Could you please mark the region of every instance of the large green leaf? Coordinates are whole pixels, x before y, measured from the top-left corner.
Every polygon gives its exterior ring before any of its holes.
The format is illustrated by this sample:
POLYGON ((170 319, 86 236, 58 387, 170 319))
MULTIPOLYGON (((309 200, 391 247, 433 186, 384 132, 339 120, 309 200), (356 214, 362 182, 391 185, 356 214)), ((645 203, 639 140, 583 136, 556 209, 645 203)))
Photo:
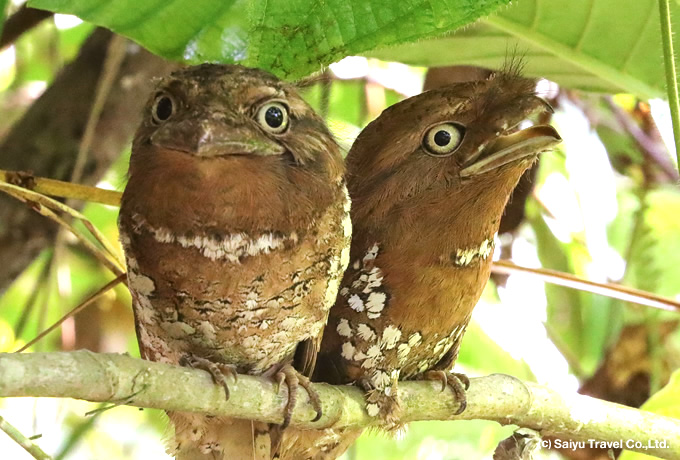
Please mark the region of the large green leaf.
MULTIPOLYGON (((665 82, 657 0, 641 0, 621 2, 613 0, 522 0, 471 27, 446 37, 403 45, 373 52, 372 56, 416 65, 437 66, 460 64, 476 65, 495 68, 502 65, 508 53, 516 49, 521 54, 526 56, 526 70, 528 74, 547 78, 567 87, 612 93, 630 92, 642 97, 664 97, 665 82)), ((680 17, 680 4, 671 1, 671 12, 674 17, 680 17)))
MULTIPOLYGON (((676 370, 672 375, 668 384, 658 392, 651 397, 641 408, 641 409, 669 417, 680 419, 680 370, 676 370)), ((638 460, 653 459, 657 458, 640 453, 624 450, 620 455, 619 460, 638 460)), ((664 441, 663 439, 658 439, 659 442, 664 441)))
POLYGON ((394 45, 438 36, 467 24, 509 2, 509 0, 430 0, 391 1, 387 0, 291 0, 271 2, 264 0, 146 0, 30 0, 30 6, 57 12, 74 14, 87 21, 109 28, 138 42, 153 52, 168 58, 194 63, 207 61, 238 62, 270 70, 283 77, 300 77, 351 54, 364 53, 381 46, 394 45))
POLYGON ((668 255, 680 253, 680 221, 677 216, 680 212, 680 194, 676 187, 660 188, 648 194, 647 199, 648 206, 644 216, 643 228, 629 262, 630 283, 634 286, 673 298, 680 295, 680 287, 677 282, 680 277, 680 268, 676 259, 668 255))

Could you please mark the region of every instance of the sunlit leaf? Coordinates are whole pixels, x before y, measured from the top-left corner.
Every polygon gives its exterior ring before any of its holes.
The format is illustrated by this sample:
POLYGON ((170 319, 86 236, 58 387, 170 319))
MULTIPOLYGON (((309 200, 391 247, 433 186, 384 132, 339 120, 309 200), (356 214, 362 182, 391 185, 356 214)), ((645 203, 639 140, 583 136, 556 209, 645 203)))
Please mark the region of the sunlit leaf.
POLYGON ((405 437, 399 440, 391 439, 384 435, 367 432, 356 442, 356 460, 372 460, 376 459, 387 460, 443 458, 450 459, 457 459, 490 458, 498 442, 510 435, 513 431, 512 426, 501 426, 495 422, 476 420, 469 421, 429 422, 416 422, 410 424, 405 437))
POLYGON ((74 14, 83 19, 109 28, 138 42, 153 52, 168 58, 194 63, 207 61, 238 62, 272 71, 280 76, 299 77, 310 73, 345 56, 367 52, 375 48, 434 37, 467 24, 509 2, 509 0, 487 0, 483 2, 471 2, 467 0, 401 1, 377 0, 333 0, 322 2, 310 0, 290 0, 283 2, 232 0, 217 2, 210 0, 140 1, 131 0, 31 0, 31 6, 61 13, 74 14))
MULTIPOLYGON (((435 66, 462 64, 497 68, 502 65, 507 55, 515 50, 526 58, 526 72, 531 75, 548 78, 566 87, 603 92, 630 92, 645 98, 665 96, 665 79, 657 0, 642 0, 622 3, 615 0, 521 0, 483 20, 474 26, 440 39, 421 41, 372 52, 372 56, 388 60, 397 60, 414 65, 435 66)), ((674 18, 680 17, 680 4, 671 1, 671 11, 674 18)))
MULTIPOLYGON (((672 375, 668 384, 658 392, 651 397, 641 408, 641 409, 662 415, 675 418, 680 419, 680 370, 676 370, 672 375)), ((624 450, 618 460, 636 460, 653 459, 658 458, 640 453, 628 451, 624 450)), ((658 439, 659 442, 664 441, 663 439, 658 439)))

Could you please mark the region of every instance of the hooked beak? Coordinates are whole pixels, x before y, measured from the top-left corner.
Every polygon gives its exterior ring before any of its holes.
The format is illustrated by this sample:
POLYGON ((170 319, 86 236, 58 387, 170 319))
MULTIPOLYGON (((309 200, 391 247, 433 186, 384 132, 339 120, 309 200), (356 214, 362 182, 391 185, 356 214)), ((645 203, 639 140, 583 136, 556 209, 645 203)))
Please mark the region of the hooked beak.
POLYGON ((499 137, 492 145, 488 147, 481 158, 471 165, 465 168, 461 172, 461 177, 467 177, 484 173, 512 162, 536 155, 560 143, 562 139, 555 129, 549 125, 537 125, 509 135, 499 137))
POLYGON ((232 155, 245 155, 270 156, 283 154, 287 150, 282 145, 270 139, 253 127, 246 125, 233 126, 221 120, 206 119, 200 120, 185 119, 174 122, 168 122, 157 129, 151 137, 151 143, 156 146, 167 149, 180 151, 201 157, 218 157, 232 155))
MULTIPOLYGON (((536 125, 519 131, 502 135, 479 152, 479 155, 472 159, 470 164, 462 169, 460 173, 461 177, 469 177, 481 174, 499 168, 504 165, 530 157, 534 157, 560 143, 562 139, 556 130, 551 125, 536 125)), ((548 111, 553 114, 553 108, 545 101, 538 97, 533 97, 527 115, 548 111)), ((508 131, 513 130, 512 126, 508 131)))

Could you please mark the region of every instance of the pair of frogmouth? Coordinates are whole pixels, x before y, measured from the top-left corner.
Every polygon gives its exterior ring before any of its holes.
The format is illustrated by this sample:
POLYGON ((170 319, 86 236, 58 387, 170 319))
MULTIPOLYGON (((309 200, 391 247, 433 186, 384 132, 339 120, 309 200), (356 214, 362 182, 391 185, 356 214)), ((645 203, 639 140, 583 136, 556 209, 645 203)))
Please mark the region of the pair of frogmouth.
POLYGON ((176 435, 171 449, 178 459, 336 458, 360 433, 287 430, 299 386, 305 387, 320 414, 321 407, 309 380, 337 384, 356 383, 366 391, 366 410, 390 427, 399 426, 399 379, 437 379, 457 393, 464 410, 466 378, 451 372, 466 325, 489 276, 494 239, 506 201, 522 173, 531 165, 537 154, 560 141, 558 133, 550 126, 535 126, 519 132, 514 128, 529 115, 550 109, 534 92, 535 82, 512 71, 495 73, 487 79, 429 91, 389 107, 358 136, 345 161, 325 123, 297 93, 296 88, 259 69, 208 64, 181 70, 161 80, 145 109, 144 119, 135 136, 119 221, 126 256, 140 350, 145 359, 206 369, 227 393, 235 373, 269 376, 288 386, 288 404, 282 426, 199 414, 170 412, 176 435))

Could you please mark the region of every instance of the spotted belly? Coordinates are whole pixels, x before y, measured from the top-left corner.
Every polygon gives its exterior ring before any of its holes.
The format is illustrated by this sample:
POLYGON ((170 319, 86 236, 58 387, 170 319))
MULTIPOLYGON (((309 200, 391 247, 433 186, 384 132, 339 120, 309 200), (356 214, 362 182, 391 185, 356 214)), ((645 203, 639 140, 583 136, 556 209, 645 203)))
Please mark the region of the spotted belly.
POLYGON ((121 222, 121 239, 127 258, 129 287, 132 293, 138 339, 143 357, 150 360, 177 364, 186 353, 215 361, 236 365, 239 372, 257 374, 292 357, 299 342, 321 335, 330 308, 335 301, 341 276, 347 264, 351 228, 343 218, 348 215, 348 206, 326 213, 313 231, 286 235, 272 233, 253 235, 228 235, 223 238, 174 235, 165 229, 152 227, 139 216, 121 222))

